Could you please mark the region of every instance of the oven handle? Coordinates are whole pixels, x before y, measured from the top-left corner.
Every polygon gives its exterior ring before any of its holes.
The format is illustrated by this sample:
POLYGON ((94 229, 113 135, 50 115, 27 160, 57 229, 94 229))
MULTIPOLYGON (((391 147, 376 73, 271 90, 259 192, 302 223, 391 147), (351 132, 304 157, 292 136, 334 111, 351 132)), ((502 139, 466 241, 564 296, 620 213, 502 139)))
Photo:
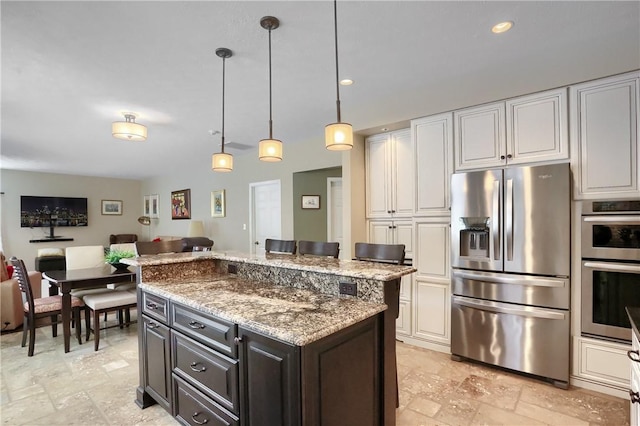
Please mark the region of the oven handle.
POLYGON ((599 262, 588 262, 584 262, 584 266, 590 268, 607 271, 622 272, 640 273, 640 265, 619 263, 599 262))
POLYGON ((529 307, 522 307, 514 308, 503 303, 486 301, 487 300, 470 300, 470 299, 458 296, 453 296, 452 299, 453 303, 470 308, 489 312, 509 314, 526 317, 547 319, 556 320, 565 320, 565 313, 557 312, 552 312, 548 310, 543 310, 539 308, 529 307))
POLYGON ((583 217, 583 222, 608 222, 606 223, 615 222, 640 222, 640 216, 628 215, 622 215, 618 216, 587 216, 583 217))
POLYGON ((516 278, 501 276, 493 276, 457 270, 453 270, 453 276, 465 279, 478 280, 486 282, 505 284, 509 284, 542 287, 556 287, 561 288, 566 286, 566 280, 552 280, 539 277, 520 277, 516 278))

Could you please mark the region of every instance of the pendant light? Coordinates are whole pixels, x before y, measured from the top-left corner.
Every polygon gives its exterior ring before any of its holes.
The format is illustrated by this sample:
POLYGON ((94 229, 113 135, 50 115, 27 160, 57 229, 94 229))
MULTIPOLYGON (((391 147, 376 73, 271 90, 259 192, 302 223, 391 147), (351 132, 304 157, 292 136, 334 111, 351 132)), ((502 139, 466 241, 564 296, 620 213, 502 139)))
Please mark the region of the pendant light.
POLYGON ((351 124, 341 122, 340 100, 339 85, 338 50, 337 19, 337 0, 334 0, 334 24, 335 46, 336 81, 336 87, 337 99, 336 103, 337 107, 337 122, 329 124, 325 127, 325 139, 326 149, 331 150, 348 150, 353 148, 353 132, 351 124))
POLYGON ((112 123, 112 136, 119 139, 131 141, 145 141, 147 137, 147 130, 146 126, 135 122, 136 114, 129 112, 125 112, 124 114, 125 121, 117 121, 112 123))
POLYGON ((279 21, 277 18, 270 16, 266 16, 260 19, 260 23, 261 27, 269 31, 269 138, 261 140, 259 143, 259 158, 261 161, 272 162, 282 161, 283 150, 282 141, 273 138, 272 111, 272 89, 271 66, 271 31, 277 29, 279 26, 279 21))
POLYGON ((221 152, 212 155, 212 170, 218 172, 231 172, 233 168, 233 155, 224 152, 224 141, 225 143, 224 129, 225 83, 225 67, 226 59, 232 56, 231 50, 226 48, 218 48, 215 52, 218 57, 222 58, 223 62, 222 81, 222 119, 221 142, 221 152))

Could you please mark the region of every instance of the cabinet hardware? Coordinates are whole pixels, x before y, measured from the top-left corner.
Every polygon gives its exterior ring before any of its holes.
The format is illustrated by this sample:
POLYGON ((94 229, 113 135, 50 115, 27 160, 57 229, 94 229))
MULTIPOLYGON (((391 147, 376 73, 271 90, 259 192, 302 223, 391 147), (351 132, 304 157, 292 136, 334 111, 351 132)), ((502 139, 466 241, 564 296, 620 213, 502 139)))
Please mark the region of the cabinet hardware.
POLYGON ((205 325, 193 320, 189 322, 189 326, 194 329, 204 329, 205 327, 205 325))
POLYGON ((190 368, 195 372, 202 372, 206 371, 206 366, 203 365, 199 362, 191 362, 190 364, 190 368), (202 365, 203 366, 201 368, 197 368, 198 365, 202 365))
POLYGON ((512 154, 508 154, 507 157, 509 159, 513 158, 512 154))
POLYGON ((149 309, 154 310, 158 309, 158 305, 152 302, 148 302, 146 306, 149 309))
POLYGON ((236 337, 234 338, 234 342, 237 346, 238 345, 243 341, 242 338, 243 337, 236 337))
POLYGON ((393 212, 391 210, 387 210, 387 214, 388 212, 389 214, 393 212))
POLYGON ((636 362, 640 362, 640 352, 637 350, 629 350, 628 352, 627 350, 627 355, 630 360, 636 362))
POLYGON ((148 328, 150 329, 154 329, 159 327, 160 326, 156 323, 152 321, 148 323, 148 328))
POLYGON ((500 157, 501 160, 504 160, 505 158, 504 154, 503 156, 502 154, 500 157))
POLYGON ((202 413, 198 412, 195 412, 192 416, 192 420, 197 424, 202 425, 208 423, 208 419, 204 418, 204 419, 202 422, 197 420, 196 417, 200 415, 202 413))
POLYGON ((631 390, 629 390, 630 400, 631 404, 640 402, 640 394, 631 390))

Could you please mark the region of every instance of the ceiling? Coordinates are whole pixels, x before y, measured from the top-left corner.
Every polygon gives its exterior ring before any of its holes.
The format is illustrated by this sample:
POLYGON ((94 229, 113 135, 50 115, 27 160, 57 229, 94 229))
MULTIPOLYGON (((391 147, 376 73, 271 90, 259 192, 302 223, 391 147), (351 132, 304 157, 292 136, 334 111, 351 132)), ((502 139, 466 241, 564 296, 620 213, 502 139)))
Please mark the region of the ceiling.
MULTIPOLYGON (((214 54, 217 47, 228 47, 235 55, 226 61, 225 141, 248 145, 250 150, 228 150, 236 155, 257 155, 257 141, 268 137, 269 102, 268 73, 268 32, 259 25, 260 18, 268 14, 280 18, 280 27, 272 32, 273 134, 284 142, 286 162, 286 144, 323 143, 325 125, 336 120, 333 9, 332 1, 156 1, 41 1, 1 1, 1 168, 9 169, 119 178, 146 179, 171 168, 210 167, 211 155, 219 150, 220 136, 209 132, 221 130, 222 60, 214 54), (109 127, 127 111, 138 113, 138 122, 149 127, 147 142, 128 142, 112 138, 109 127)), ((640 68, 640 2, 519 1, 473 2, 443 1, 339 1, 338 5, 340 76, 354 79, 354 85, 340 88, 343 121, 352 123, 355 131, 367 135, 407 124, 410 119, 640 68), (511 31, 500 35, 490 33, 493 24, 507 20, 515 22, 511 31)))

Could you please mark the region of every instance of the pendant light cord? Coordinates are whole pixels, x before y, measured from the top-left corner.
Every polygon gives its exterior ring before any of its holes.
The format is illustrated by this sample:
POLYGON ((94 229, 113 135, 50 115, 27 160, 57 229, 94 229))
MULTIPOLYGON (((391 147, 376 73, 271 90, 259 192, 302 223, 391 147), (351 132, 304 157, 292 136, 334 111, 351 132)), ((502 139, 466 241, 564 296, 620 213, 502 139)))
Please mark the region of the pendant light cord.
POLYGON ((271 55, 271 25, 269 28, 269 139, 273 139, 272 132, 272 78, 271 55))
POLYGON ((340 101, 339 81, 338 58, 338 43, 337 20, 337 0, 334 0, 334 26, 335 48, 335 53, 336 75, 336 84, 337 102, 336 100, 337 108, 337 122, 339 123, 341 122, 340 101))
POLYGON ((223 57, 222 84, 222 119, 221 142, 221 152, 224 153, 224 144, 225 140, 224 133, 224 126, 225 120, 224 121, 225 102, 225 69, 226 57, 223 57))

